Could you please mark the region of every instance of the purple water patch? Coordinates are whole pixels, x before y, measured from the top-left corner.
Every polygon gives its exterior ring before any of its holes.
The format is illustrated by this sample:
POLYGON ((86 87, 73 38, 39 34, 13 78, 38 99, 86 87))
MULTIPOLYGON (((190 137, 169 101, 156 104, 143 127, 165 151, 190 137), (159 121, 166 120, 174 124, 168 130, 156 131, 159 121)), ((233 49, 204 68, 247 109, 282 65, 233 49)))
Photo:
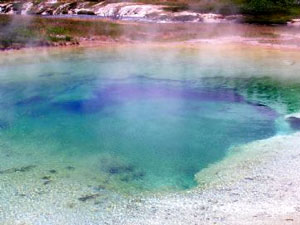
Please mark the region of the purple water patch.
POLYGON ((187 100, 201 102, 222 102, 252 105, 259 113, 265 115, 267 118, 274 119, 278 117, 278 113, 269 107, 259 103, 247 101, 244 97, 235 92, 233 89, 217 88, 194 88, 178 86, 172 86, 152 84, 138 83, 129 84, 125 83, 121 84, 108 85, 108 87, 102 88, 94 93, 93 97, 82 100, 66 101, 53 103, 53 106, 60 108, 69 112, 83 114, 96 113, 101 111, 106 107, 118 104, 122 104, 134 100, 161 99, 168 99, 187 100))
POLYGON ((259 113, 264 115, 274 120, 275 119, 279 116, 279 113, 274 110, 266 105, 259 103, 248 101, 246 101, 246 103, 253 106, 259 113))
POLYGON ((296 130, 300 130, 300 118, 291 116, 291 118, 290 116, 287 120, 292 128, 296 130))
POLYGON ((191 100, 208 101, 213 101, 236 102, 245 102, 244 98, 236 93, 232 90, 228 89, 212 89, 206 88, 198 89, 194 89, 187 87, 174 87, 158 85, 130 84, 121 84, 117 85, 113 85, 97 93, 96 96, 101 97, 106 96, 110 96, 117 99, 125 99, 162 98, 179 98, 191 100))

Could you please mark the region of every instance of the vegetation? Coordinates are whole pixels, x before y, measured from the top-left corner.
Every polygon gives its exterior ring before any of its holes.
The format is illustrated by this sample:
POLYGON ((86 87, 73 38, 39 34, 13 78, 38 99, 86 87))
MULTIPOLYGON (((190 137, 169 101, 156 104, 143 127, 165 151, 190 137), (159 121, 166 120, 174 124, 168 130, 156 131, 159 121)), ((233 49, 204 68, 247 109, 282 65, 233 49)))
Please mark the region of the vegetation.
POLYGON ((269 24, 282 24, 295 17, 300 17, 300 2, 296 0, 169 0, 165 1, 157 0, 136 0, 134 1, 141 2, 152 4, 166 4, 166 10, 175 12, 189 9, 190 10, 203 13, 213 12, 214 13, 219 13, 227 15, 241 13, 246 15, 246 22, 250 23, 269 24))
MULTIPOLYGON (((274 24, 272 23, 280 24, 284 23, 293 18, 300 16, 300 0, 125 0, 128 1, 141 2, 141 3, 165 5, 165 10, 175 12, 187 10, 204 13, 212 12, 213 13, 219 13, 227 15, 241 13, 246 15, 246 22, 251 23, 274 24)), ((76 7, 76 3, 85 1, 89 5, 93 5, 103 1, 106 4, 124 1, 122 0, 58 0, 56 7, 67 2, 73 3, 76 7)), ((36 6, 39 4, 44 2, 46 0, 31 0, 36 6)), ((14 8, 16 9, 21 6, 20 2, 14 2, 14 8)), ((0 0, 0 3, 5 2, 12 2, 12 0, 0 0)), ((91 13, 88 11, 83 13, 86 14, 91 13)))
POLYGON ((267 103, 271 102, 280 102, 284 104, 287 108, 287 113, 294 113, 300 110, 299 96, 300 90, 300 84, 293 82, 283 82, 277 81, 267 77, 262 77, 264 78, 253 80, 255 79, 250 79, 247 83, 247 97, 250 99, 258 95, 263 100, 267 103))
MULTIPOLYGON (((232 32, 230 25, 219 25, 213 29, 208 25, 203 24, 200 26, 196 24, 146 24, 142 23, 138 24, 121 22, 123 23, 101 20, 84 19, 29 17, 4 15, 0 15, 0 49, 16 49, 28 46, 43 46, 64 45, 77 44, 82 40, 117 40, 115 39, 130 40, 179 41, 191 39, 212 38, 225 35, 232 32)), ((232 13, 241 12, 247 15, 246 20, 253 23, 283 23, 295 16, 299 16, 300 8, 293 0, 216 0, 212 1, 204 0, 169 0, 165 2, 166 9, 175 12, 187 9, 204 12, 220 12, 229 14, 232 13)), ((273 42, 278 34, 275 27, 267 26, 263 26, 258 29, 254 26, 240 26, 236 23, 235 28, 236 35, 248 37, 263 37, 266 42, 273 42)), ((154 0, 152 4, 161 4, 161 0, 154 0)), ((149 0, 135 0, 147 2, 149 0)))
POLYGON ((241 3, 241 12, 247 15, 247 19, 246 22, 262 23, 271 24, 269 23, 278 24, 284 24, 289 20, 295 17, 300 16, 300 7, 297 1, 293 0, 244 0, 241 3))
POLYGON ((0 49, 14 48, 15 49, 21 48, 27 46, 46 46, 55 45, 76 44, 79 38, 84 37, 94 36, 112 38, 118 38, 121 33, 121 28, 118 24, 110 22, 96 21, 98 22, 80 20, 66 19, 43 18, 37 17, 20 17, 16 16, 0 15, 0 49))
MULTIPOLYGON (((190 24, 180 23, 171 24, 155 23, 142 23, 120 22, 114 22, 107 20, 79 19, 48 18, 24 16, 20 16, 0 15, 0 49, 16 49, 28 46, 42 46, 65 45, 77 44, 83 40, 117 41, 133 41, 137 40, 148 41, 180 41, 196 39, 206 39, 222 37, 228 35, 232 35, 232 24, 217 24, 213 26, 206 24, 188 23, 190 24)), ((250 38, 262 38, 264 43, 274 43, 281 31, 281 27, 271 26, 263 26, 235 24, 234 29, 235 35, 250 38)))
MULTIPOLYGON (((280 81, 269 77, 253 78, 228 78, 220 77, 218 78, 213 78, 213 84, 223 87, 225 86, 230 87, 235 90, 242 95, 247 97, 248 100, 255 102, 259 101, 262 105, 268 105, 273 107, 279 103, 282 105, 286 106, 286 111, 288 114, 292 113, 299 112, 300 108, 300 104, 299 100, 300 96, 300 83, 293 80, 282 80, 280 81)), ((209 85, 210 80, 207 81, 209 85)))

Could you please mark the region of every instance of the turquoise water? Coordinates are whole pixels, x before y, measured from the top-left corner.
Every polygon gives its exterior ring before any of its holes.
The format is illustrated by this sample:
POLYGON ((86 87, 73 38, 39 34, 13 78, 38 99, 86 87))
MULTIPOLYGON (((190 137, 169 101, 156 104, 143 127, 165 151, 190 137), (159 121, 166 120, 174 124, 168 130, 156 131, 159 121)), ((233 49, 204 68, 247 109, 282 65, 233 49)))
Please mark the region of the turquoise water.
MULTIPOLYGON (((161 48, 134 48, 116 47, 101 49, 86 49, 20 54, 1 58, 0 85, 0 130, 2 147, 20 153, 26 152, 26 160, 15 162, 14 167, 26 166, 30 157, 34 158, 35 165, 49 160, 58 162, 66 166, 79 165, 96 176, 105 177, 104 185, 115 184, 115 188, 132 187, 143 190, 186 189, 195 186, 194 176, 198 171, 223 158, 230 147, 273 136, 281 132, 290 132, 290 128, 282 119, 285 113, 289 113, 289 103, 274 97, 274 89, 277 94, 281 91, 276 85, 278 81, 276 73, 286 68, 285 64, 277 66, 277 70, 272 71, 264 65, 283 58, 270 58, 262 64, 259 54, 251 52, 242 59, 239 54, 225 57, 227 50, 208 55, 209 49, 161 48)), ((9 158, 3 158, 2 169, 10 168, 9 158)))

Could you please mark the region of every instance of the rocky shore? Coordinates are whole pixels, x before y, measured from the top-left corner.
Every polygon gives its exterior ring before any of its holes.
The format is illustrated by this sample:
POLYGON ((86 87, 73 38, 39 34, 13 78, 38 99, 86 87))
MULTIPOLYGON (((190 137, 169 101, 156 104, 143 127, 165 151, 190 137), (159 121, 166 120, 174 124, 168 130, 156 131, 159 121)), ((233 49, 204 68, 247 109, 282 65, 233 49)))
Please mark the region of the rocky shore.
POLYGON ((182 192, 149 194, 126 196, 111 192, 104 187, 98 185, 97 180, 91 180, 87 174, 80 166, 70 162, 70 166, 65 166, 55 163, 50 163, 38 165, 32 164, 0 171, 1 182, 0 187, 1 192, 0 223, 6 225, 18 225, 57 224, 74 225, 119 224, 160 225, 187 224, 204 225, 208 224, 237 225, 242 224, 271 225, 299 224, 300 200, 299 186, 300 182, 298 174, 299 169, 300 151, 299 147, 300 133, 285 136, 276 136, 267 140, 257 141, 235 149, 227 158, 199 172, 196 176, 200 183, 204 178, 207 186, 200 186, 192 190, 182 192))
POLYGON ((127 20, 151 22, 191 22, 214 23, 232 23, 240 21, 244 18, 240 15, 230 15, 226 16, 221 14, 207 13, 199 13, 187 10, 179 11, 173 10, 163 5, 156 5, 139 3, 129 2, 110 3, 85 1, 81 2, 76 1, 66 2, 55 0, 50 0, 46 1, 43 1, 39 3, 35 3, 31 1, 23 2, 12 2, 0 3, 0 14, 8 14, 12 15, 16 14, 25 15, 58 16, 63 17, 93 17, 127 20))

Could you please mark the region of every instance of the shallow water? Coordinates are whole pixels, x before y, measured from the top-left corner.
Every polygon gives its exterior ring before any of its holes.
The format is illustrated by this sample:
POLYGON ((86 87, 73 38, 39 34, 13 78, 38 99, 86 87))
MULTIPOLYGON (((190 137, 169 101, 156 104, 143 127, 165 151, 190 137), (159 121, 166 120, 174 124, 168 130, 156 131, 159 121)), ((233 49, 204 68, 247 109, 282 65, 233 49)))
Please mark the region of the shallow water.
POLYGON ((144 47, 121 46, 92 49, 58 50, 9 54, 0 57, 0 116, 1 162, 0 171, 32 165, 58 163, 66 168, 79 168, 87 172, 91 179, 98 179, 102 187, 109 188, 120 191, 129 190, 177 190, 190 188, 196 185, 194 175, 203 168, 224 158, 229 148, 256 140, 267 138, 280 133, 288 133, 294 131, 283 119, 284 115, 299 110, 299 84, 295 74, 299 67, 295 60, 295 53, 278 53, 266 50, 227 48, 217 48, 204 46, 199 48, 150 46, 144 47), (15 155, 19 156, 14 160, 15 155))

